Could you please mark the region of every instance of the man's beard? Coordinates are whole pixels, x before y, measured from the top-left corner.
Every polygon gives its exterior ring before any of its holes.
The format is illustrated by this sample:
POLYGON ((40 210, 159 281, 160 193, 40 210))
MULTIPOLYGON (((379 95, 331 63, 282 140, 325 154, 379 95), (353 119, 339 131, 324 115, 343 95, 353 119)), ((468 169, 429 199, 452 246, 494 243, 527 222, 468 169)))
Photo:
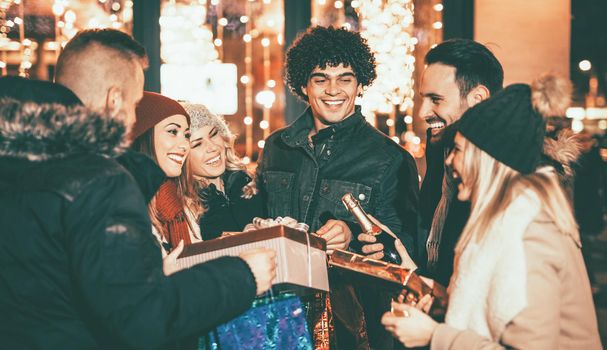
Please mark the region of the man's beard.
POLYGON ((456 135, 458 122, 456 122, 449 125, 446 125, 439 133, 435 134, 429 133, 429 141, 433 146, 450 148, 453 146, 455 134, 456 135))

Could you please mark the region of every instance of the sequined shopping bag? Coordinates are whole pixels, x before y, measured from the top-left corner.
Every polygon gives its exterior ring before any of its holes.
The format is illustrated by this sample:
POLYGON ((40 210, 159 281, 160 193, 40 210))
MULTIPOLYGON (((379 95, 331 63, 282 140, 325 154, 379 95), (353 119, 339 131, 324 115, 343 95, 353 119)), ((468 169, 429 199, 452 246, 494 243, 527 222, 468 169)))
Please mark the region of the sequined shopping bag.
POLYGON ((216 328, 209 336, 210 343, 208 348, 222 350, 246 350, 279 349, 312 350, 313 347, 301 301, 297 296, 290 294, 256 299, 250 309, 240 316, 216 328))

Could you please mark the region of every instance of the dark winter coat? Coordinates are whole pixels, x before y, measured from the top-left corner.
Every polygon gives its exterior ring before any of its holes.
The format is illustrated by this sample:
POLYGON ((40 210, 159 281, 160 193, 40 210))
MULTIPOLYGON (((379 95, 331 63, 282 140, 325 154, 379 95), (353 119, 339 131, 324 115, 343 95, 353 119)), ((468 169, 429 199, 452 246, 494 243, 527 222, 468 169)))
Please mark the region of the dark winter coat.
POLYGON ((221 236, 222 232, 237 232, 242 231, 247 224, 251 223, 254 217, 266 218, 265 204, 260 195, 255 195, 250 198, 243 198, 243 188, 252 181, 251 177, 244 171, 227 171, 221 176, 224 184, 225 193, 219 192, 213 183, 201 191, 200 196, 205 206, 205 211, 200 220, 201 233, 203 240, 213 239, 221 236))
MULTIPOLYGON (((452 135, 450 130, 445 130, 445 137, 439 142, 435 143, 427 142, 426 147, 426 173, 420 191, 420 236, 427 239, 435 212, 442 193, 443 178, 445 174, 445 159, 452 148, 454 132, 452 135)), ((470 214, 470 203, 457 200, 457 189, 455 189, 454 197, 448 208, 438 250, 438 259, 432 269, 427 269, 426 263, 427 259, 427 252, 425 248, 420 250, 422 255, 419 273, 438 281, 442 286, 447 286, 453 271, 453 266, 455 246, 467 221, 470 214)))
POLYGON ((250 306, 256 290, 254 278, 246 263, 238 258, 222 258, 167 277, 163 274, 160 248, 151 232, 151 225, 144 200, 133 178, 113 159, 120 151, 124 126, 108 118, 88 112, 82 107, 66 109, 58 105, 21 104, 3 99, 0 104, 0 254, 0 345, 7 349, 114 349, 135 348, 154 349, 170 344, 183 337, 200 333, 243 312, 250 306))

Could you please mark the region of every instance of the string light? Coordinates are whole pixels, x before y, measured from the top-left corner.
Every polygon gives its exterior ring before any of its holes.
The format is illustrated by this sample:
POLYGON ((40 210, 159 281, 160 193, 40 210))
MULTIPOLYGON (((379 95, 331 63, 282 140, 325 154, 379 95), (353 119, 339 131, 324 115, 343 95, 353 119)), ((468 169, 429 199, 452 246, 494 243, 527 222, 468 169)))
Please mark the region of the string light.
MULTIPOLYGON (((245 124, 246 148, 246 156, 252 159, 253 149, 253 127, 252 123, 253 109, 253 84, 247 84, 245 90, 245 113, 251 120, 250 124, 245 124)), ((246 21, 245 32, 243 39, 245 43, 245 68, 246 76, 252 76, 253 72, 252 61, 252 45, 250 31, 251 33, 252 25, 251 21, 246 21)), ((246 17, 248 18, 252 13, 252 6, 250 1, 247 1, 245 7, 246 17)))
POLYGON ((357 11, 361 20, 361 35, 366 38, 369 45, 375 55, 377 66, 377 78, 372 86, 367 89, 362 99, 363 114, 370 115, 377 113, 388 114, 389 118, 386 122, 389 128, 389 136, 396 136, 396 124, 397 106, 403 111, 411 110, 413 103, 413 76, 415 61, 413 54, 417 40, 412 36, 413 30, 413 3, 409 0, 388 0, 381 2, 373 0, 362 0, 357 2, 357 11))

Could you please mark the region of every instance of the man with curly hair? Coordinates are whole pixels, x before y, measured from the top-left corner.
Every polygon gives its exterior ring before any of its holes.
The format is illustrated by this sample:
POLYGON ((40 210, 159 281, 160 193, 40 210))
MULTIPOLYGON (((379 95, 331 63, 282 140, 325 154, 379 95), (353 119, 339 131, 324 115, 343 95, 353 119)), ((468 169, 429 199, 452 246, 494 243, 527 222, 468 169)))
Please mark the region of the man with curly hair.
MULTIPOLYGON (((352 193, 367 212, 392 229, 401 240, 411 256, 415 258, 418 192, 418 172, 413 158, 397 144, 366 121, 355 101, 376 78, 375 59, 366 42, 359 34, 342 29, 316 27, 310 29, 296 40, 287 52, 285 70, 287 83, 292 93, 308 103, 309 107, 294 123, 274 133, 267 139, 257 173, 260 188, 267 197, 268 212, 271 217, 289 216, 310 225, 310 231, 326 239, 329 255, 336 249, 359 249, 360 243, 355 239, 362 231, 341 201, 342 195, 352 193)), ((365 321, 370 345, 374 348, 385 348, 382 343, 391 342, 379 325, 382 310, 389 308, 389 298, 382 298, 373 288, 357 288, 355 298, 342 298, 338 296, 337 283, 332 279, 331 302, 333 306, 335 326, 339 348, 355 348, 365 341, 365 321), (340 310, 348 310, 350 316, 360 304, 347 300, 360 299, 365 316, 347 318, 340 310)), ((376 257, 384 257, 381 251, 376 257)))

